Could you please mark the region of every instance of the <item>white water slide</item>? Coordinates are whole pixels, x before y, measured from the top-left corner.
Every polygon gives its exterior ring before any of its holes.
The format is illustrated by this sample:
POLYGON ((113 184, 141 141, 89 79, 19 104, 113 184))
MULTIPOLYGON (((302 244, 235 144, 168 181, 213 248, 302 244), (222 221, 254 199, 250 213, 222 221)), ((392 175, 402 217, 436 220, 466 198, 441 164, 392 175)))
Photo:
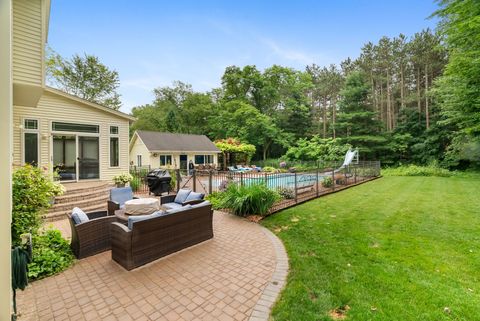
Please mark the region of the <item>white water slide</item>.
POLYGON ((335 170, 334 173, 336 173, 350 165, 356 156, 357 163, 358 161, 358 150, 356 149, 352 151, 350 148, 345 155, 345 158, 343 163, 342 166, 335 170))

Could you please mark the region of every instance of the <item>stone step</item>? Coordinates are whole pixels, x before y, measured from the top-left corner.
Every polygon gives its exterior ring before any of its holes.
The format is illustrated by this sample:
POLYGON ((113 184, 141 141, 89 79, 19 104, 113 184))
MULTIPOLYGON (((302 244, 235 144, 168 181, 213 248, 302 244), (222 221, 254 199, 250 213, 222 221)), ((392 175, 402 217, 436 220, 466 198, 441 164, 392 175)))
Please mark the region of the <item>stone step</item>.
POLYGON ((49 209, 49 212, 54 212, 67 210, 71 210, 75 207, 78 207, 82 209, 85 207, 96 205, 102 205, 106 206, 107 201, 109 198, 109 194, 99 194, 95 195, 90 195, 90 196, 80 200, 69 200, 68 202, 56 203, 49 209))
POLYGON ((104 195, 109 198, 109 188, 104 188, 106 189, 98 190, 91 190, 87 192, 70 194, 68 192, 61 196, 59 196, 55 197, 55 201, 54 204, 61 204, 77 202, 97 197, 97 196, 104 195))
MULTIPOLYGON (((45 221, 49 222, 54 221, 65 219, 67 218, 67 214, 71 213, 72 208, 71 208, 67 210, 62 210, 48 213, 43 217, 45 221)), ((105 204, 101 205, 93 205, 82 208, 83 211, 87 213, 90 212, 105 210, 106 212, 107 208, 106 201, 105 204)))
POLYGON ((75 183, 68 184, 64 184, 66 191, 65 195, 70 195, 86 193, 96 191, 105 190, 110 188, 114 186, 108 182, 99 182, 95 184, 82 184, 74 185, 75 183))

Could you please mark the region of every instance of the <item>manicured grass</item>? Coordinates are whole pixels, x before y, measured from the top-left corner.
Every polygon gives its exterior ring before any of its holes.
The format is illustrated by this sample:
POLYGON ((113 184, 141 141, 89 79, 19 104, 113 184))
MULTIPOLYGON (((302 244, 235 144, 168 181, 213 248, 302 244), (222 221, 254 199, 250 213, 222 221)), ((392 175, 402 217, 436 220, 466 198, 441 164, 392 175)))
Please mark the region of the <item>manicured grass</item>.
POLYGON ((263 221, 264 225, 276 233, 285 244, 290 261, 290 271, 287 285, 272 313, 274 320, 330 320, 329 311, 347 305, 351 308, 346 313, 346 320, 364 321, 369 320, 433 320, 480 320, 480 176, 468 177, 386 177, 297 206, 271 216, 263 221))

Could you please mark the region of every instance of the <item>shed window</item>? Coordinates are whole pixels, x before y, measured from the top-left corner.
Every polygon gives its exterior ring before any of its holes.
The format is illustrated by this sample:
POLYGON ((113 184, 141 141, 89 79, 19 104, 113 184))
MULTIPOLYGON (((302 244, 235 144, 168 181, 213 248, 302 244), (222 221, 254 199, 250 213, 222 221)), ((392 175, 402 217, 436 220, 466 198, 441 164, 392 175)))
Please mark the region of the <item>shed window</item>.
POLYGON ((204 155, 195 155, 195 164, 204 164, 205 159, 204 155))
POLYGON ((212 164, 213 162, 213 155, 195 155, 195 164, 212 164))
POLYGON ((172 156, 170 155, 160 155, 160 166, 164 166, 171 165, 172 163, 172 156))

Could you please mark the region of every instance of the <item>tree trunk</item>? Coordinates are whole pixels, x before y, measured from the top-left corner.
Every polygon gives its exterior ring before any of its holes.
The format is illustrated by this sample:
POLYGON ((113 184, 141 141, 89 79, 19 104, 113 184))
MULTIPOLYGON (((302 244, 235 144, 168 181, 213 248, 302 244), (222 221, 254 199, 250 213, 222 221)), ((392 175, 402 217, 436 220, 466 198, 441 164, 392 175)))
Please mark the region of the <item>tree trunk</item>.
POLYGON ((416 85, 417 89, 417 104, 419 115, 419 121, 422 113, 421 100, 420 77, 420 69, 418 66, 417 71, 417 81, 416 85))
POLYGON ((322 120, 323 122, 323 136, 324 140, 326 138, 327 130, 327 98, 325 95, 324 99, 323 114, 322 120))
POLYGON ((336 136, 335 124, 336 120, 336 98, 332 98, 332 121, 333 137, 335 140, 336 136))
POLYGON ((400 69, 401 85, 400 89, 401 99, 401 108, 404 108, 405 106, 405 98, 404 100, 405 95, 404 91, 405 87, 404 73, 404 69, 403 64, 400 69))
POLYGON ((430 126, 430 122, 429 117, 430 119, 429 111, 429 107, 428 94, 427 96, 428 90, 428 66, 426 63, 425 68, 425 112, 426 126, 427 130, 430 126))
POLYGON ((386 87, 386 91, 387 98, 386 96, 387 102, 386 100, 387 110, 387 128, 389 132, 392 129, 391 124, 391 116, 392 118, 391 112, 391 108, 390 81, 390 76, 388 68, 387 71, 387 75, 386 82, 387 80, 386 87))
POLYGON ((384 105, 383 102, 384 101, 383 96, 383 85, 381 81, 380 84, 380 107, 381 121, 386 124, 385 118, 385 114, 383 106, 384 105))
POLYGON ((263 160, 266 160, 267 158, 268 149, 270 148, 272 141, 270 140, 266 142, 265 142, 263 146, 263 160))

